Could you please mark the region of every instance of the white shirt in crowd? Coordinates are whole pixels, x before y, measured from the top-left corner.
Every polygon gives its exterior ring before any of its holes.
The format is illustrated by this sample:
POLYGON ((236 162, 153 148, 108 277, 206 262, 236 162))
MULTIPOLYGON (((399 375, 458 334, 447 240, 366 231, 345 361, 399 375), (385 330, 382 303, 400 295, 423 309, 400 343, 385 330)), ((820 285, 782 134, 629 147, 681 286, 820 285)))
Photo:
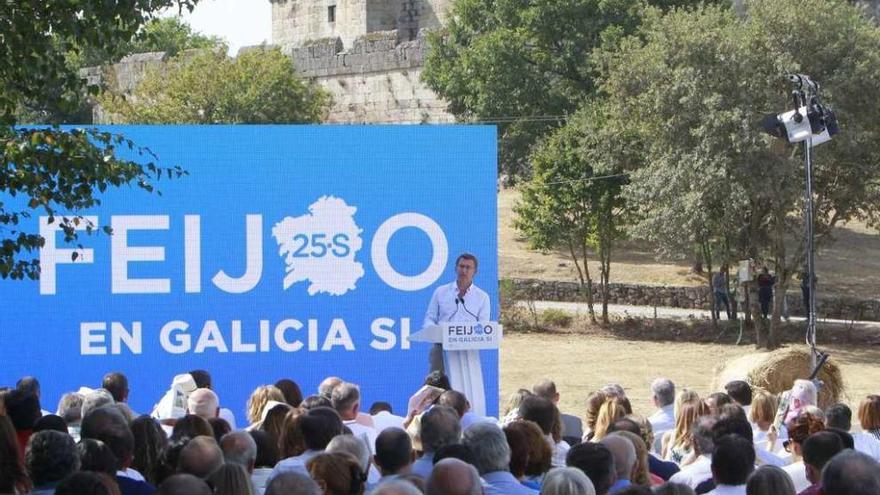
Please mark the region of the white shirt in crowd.
POLYGON ((688 485, 694 489, 701 483, 712 478, 711 465, 711 456, 700 455, 694 462, 682 468, 669 479, 670 482, 688 485))
POLYGON ((880 442, 871 434, 864 432, 854 432, 852 434, 854 442, 854 446, 855 450, 868 455, 878 461, 880 461, 880 442))
POLYGON ((655 440, 652 450, 659 453, 661 449, 662 439, 664 433, 673 429, 675 424, 674 411, 674 404, 670 404, 660 408, 648 418, 649 423, 651 424, 655 440))
POLYGON ((375 453, 375 443, 377 435, 376 429, 357 423, 357 420, 346 420, 342 423, 351 430, 354 436, 362 439, 369 447, 371 455, 375 453))
POLYGON ((372 417, 376 432, 380 433, 388 428, 395 427, 403 429, 403 425, 405 418, 392 414, 387 411, 381 411, 372 417))
POLYGON ((746 485, 744 484, 742 485, 718 485, 715 490, 710 491, 705 495, 746 495, 746 485))
POLYGON ((570 447, 566 441, 555 442, 551 435, 545 435, 545 438, 551 447, 552 453, 551 465, 553 468, 566 466, 566 457, 570 447))
POLYGON ((795 491, 799 493, 813 484, 807 481, 804 463, 802 460, 782 467, 790 476, 795 487, 795 491))

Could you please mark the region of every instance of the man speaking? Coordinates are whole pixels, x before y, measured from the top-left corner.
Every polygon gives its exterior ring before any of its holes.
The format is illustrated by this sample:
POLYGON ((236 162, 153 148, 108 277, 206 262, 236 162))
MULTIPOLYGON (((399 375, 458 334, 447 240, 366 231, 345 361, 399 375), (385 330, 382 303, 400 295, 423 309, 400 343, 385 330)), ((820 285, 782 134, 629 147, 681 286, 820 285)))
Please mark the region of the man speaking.
MULTIPOLYGON (((469 253, 462 253, 456 260, 456 281, 440 286, 434 291, 427 310, 423 324, 423 329, 443 323, 468 322, 484 322, 490 320, 490 302, 488 294, 472 283, 478 268, 478 261, 475 256, 469 253)), ((485 415, 485 397, 479 351, 445 351, 446 370, 451 382, 452 388, 465 394, 471 402, 472 409, 480 415, 485 415)), ((435 344, 431 357, 432 369, 442 369, 441 353, 442 349, 441 344, 435 344)))

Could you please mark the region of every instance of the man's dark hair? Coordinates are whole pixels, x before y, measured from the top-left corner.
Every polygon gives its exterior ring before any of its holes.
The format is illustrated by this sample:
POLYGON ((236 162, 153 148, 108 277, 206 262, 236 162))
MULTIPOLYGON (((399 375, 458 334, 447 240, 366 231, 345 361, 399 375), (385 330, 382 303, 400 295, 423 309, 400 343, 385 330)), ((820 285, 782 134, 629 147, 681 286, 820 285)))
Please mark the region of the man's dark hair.
POLYGON ((297 383, 289 379, 280 379, 275 383, 275 387, 281 391, 287 404, 295 408, 299 407, 303 400, 303 395, 301 390, 297 383))
POLYGON ((58 481, 79 469, 79 459, 74 441, 69 435, 51 430, 45 430, 32 435, 27 445, 25 453, 25 463, 28 473, 36 488, 58 481))
POLYGON ((551 380, 545 379, 534 385, 532 389, 532 393, 536 395, 552 401, 556 399, 558 394, 555 383, 551 380))
POLYGON ((293 472, 284 472, 273 478, 270 483, 266 486, 265 495, 321 495, 321 489, 313 479, 305 474, 293 472))
POLYGON ((752 388, 748 383, 742 380, 735 380, 725 384, 725 389, 728 396, 742 406, 747 406, 751 405, 752 399, 752 388))
POLYGON ((466 252, 459 255, 456 260, 455 264, 456 268, 460 260, 464 259, 473 261, 475 270, 478 268, 478 261, 475 255, 466 252))
POLYGON ((717 444, 718 440, 723 437, 732 434, 734 434, 753 443, 753 431, 750 424, 747 420, 735 416, 721 415, 712 428, 714 442, 717 444))
POLYGON ((437 450, 433 458, 433 463, 436 464, 442 460, 448 458, 455 458, 473 466, 475 466, 476 460, 472 450, 467 445, 459 444, 450 444, 452 445, 447 445, 437 450))
POLYGON ((444 406, 434 406, 421 416, 421 440, 424 452, 429 452, 436 453, 436 451, 446 445, 460 443, 462 429, 459 416, 454 409, 444 406))
POLYGON ((467 409, 467 398, 460 392, 453 390, 447 390, 439 396, 436 404, 453 408, 458 414, 461 418, 465 413, 467 409))
POLYGON ((880 493, 880 463, 864 453, 847 450, 840 453, 828 462, 822 472, 821 486, 823 495, 875 495, 880 493))
POLYGON ((209 485, 203 480, 195 476, 188 474, 176 474, 167 478, 164 482, 159 485, 155 495, 211 495, 212 491, 209 485))
POLYGON ((88 471, 79 471, 71 474, 63 479, 56 487, 54 491, 55 495, 111 495, 110 489, 105 484, 100 475, 94 472, 88 471))
POLYGON ((579 444, 571 448, 566 457, 566 466, 577 468, 584 472, 593 483, 597 495, 605 495, 616 480, 616 473, 613 455, 604 444, 588 442, 579 444))
POLYGON ((16 390, 26 392, 30 392, 34 394, 39 398, 41 393, 41 389, 40 384, 36 377, 30 376, 24 376, 17 381, 16 386, 16 390))
POLYGON ((279 459, 279 450, 278 443, 264 431, 258 429, 254 429, 249 431, 257 446, 257 454, 254 468, 266 467, 273 468, 279 459))
POLYGON ((332 408, 332 404, 329 398, 319 395, 312 395, 307 397, 302 401, 301 406, 303 409, 308 410, 320 407, 325 407, 332 408))
POLYGON ((407 432, 400 428, 392 427, 384 430, 376 437, 375 444, 375 463, 386 473, 391 474, 395 474, 402 468, 410 464, 411 460, 412 445, 411 440, 407 432))
POLYGON ((7 413, 17 431, 31 430, 36 422, 41 416, 40 402, 36 394, 31 391, 25 390, 13 389, 3 398, 7 413))
POLYGON ((300 428, 302 432, 306 446, 312 450, 323 450, 334 436, 341 434, 343 430, 342 420, 336 410, 328 407, 318 407, 309 410, 300 417, 300 428))
POLYGON ((610 433, 617 431, 626 431, 631 432, 641 437, 642 435, 641 428, 639 424, 635 421, 629 418, 624 417, 616 420, 610 425, 607 431, 610 433))
POLYGON ((832 432, 824 431, 820 431, 809 436, 804 442, 802 446, 803 458, 804 463, 813 467, 816 471, 820 471, 827 463, 832 458, 844 449, 843 444, 839 436, 832 432))
POLYGON ((846 449, 855 449, 854 444, 854 438, 848 431, 838 428, 832 427, 830 428, 826 428, 824 431, 830 432, 836 434, 840 439, 845 450, 846 449))
POLYGON ((123 465, 132 458, 134 447, 134 438, 131 430, 124 417, 116 408, 106 406, 90 411, 83 420, 81 427, 81 437, 98 439, 106 444, 117 458, 117 470, 122 469, 123 465))
POLYGON ((378 414, 383 411, 393 414, 392 407, 390 403, 383 401, 377 401, 372 404, 369 410, 369 415, 374 415, 378 414))
POLYGON ((452 389, 448 378, 442 371, 436 370, 431 372, 425 377, 424 381, 424 385, 432 386, 446 390, 452 389))
POLYGON ((102 387, 108 391, 116 402, 125 402, 129 393, 129 386, 127 378, 122 372, 112 372, 106 374, 103 378, 102 383, 102 387))
POLYGON ((207 371, 202 369, 198 369, 187 372, 189 373, 196 385, 196 388, 203 388, 212 389, 212 379, 210 373, 207 371))
POLYGON ((188 414, 177 420, 173 428, 170 439, 175 440, 185 437, 192 438, 199 436, 214 436, 213 429, 206 419, 193 414, 188 414))
POLYGON ((691 429, 694 446, 698 453, 702 455, 711 456, 714 450, 714 435, 713 428, 716 421, 714 417, 705 416, 697 419, 691 429))
POLYGON ((615 491, 615 495, 653 495, 651 488, 645 486, 632 484, 619 490, 615 491))
POLYGON ((556 417, 556 407, 549 399, 533 395, 524 398, 519 407, 519 412, 522 419, 535 422, 541 429, 546 436, 551 433, 556 417))
POLYGON ((711 468, 716 485, 720 484, 736 486, 745 484, 749 476, 754 469, 756 455, 753 443, 737 434, 729 434, 716 440, 711 463, 711 468))
POLYGON ((223 464, 224 460, 222 451, 213 436, 197 436, 188 442, 180 452, 177 465, 179 473, 187 473, 203 479, 206 479, 214 473, 223 464))
POLYGON ((51 430, 58 431, 62 433, 68 433, 67 424, 59 415, 50 414, 41 417, 34 423, 33 430, 35 432, 47 430, 51 430))
POLYGON ((87 438, 81 440, 77 445, 77 449, 80 460, 80 470, 87 471, 102 472, 114 476, 117 470, 118 462, 117 458, 106 444, 99 440, 87 438))
POLYGON ((706 399, 713 399, 715 402, 715 407, 720 410, 724 405, 732 403, 732 398, 727 394, 723 392, 716 392, 709 395, 706 399))
POLYGON ((851 428, 852 416, 852 411, 846 404, 838 403, 827 408, 825 412, 826 419, 825 423, 827 428, 839 428, 848 432, 851 428))

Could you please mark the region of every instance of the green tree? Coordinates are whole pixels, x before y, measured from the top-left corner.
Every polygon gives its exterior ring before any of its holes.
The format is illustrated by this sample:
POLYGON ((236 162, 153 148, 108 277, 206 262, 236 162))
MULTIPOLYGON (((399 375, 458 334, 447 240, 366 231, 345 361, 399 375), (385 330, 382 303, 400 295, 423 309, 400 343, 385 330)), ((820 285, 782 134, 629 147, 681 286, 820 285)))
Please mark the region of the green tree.
POLYGON ((588 305, 591 320, 595 321, 593 282, 588 263, 591 248, 600 261, 600 293, 602 300, 602 321, 607 324, 611 261, 614 242, 622 236, 621 216, 624 212, 621 190, 626 181, 624 170, 631 167, 635 154, 626 134, 616 127, 601 104, 591 102, 586 104, 563 126, 553 132, 537 146, 531 156, 532 178, 520 186, 522 198, 515 206, 515 227, 526 236, 532 248, 544 250, 555 249, 563 245, 577 270, 580 287, 588 305))
POLYGON ((643 167, 634 174, 626 195, 639 214, 635 232, 673 253, 685 245, 704 245, 720 253, 721 262, 732 256, 760 257, 776 268, 777 280, 775 306, 768 334, 759 334, 758 346, 775 347, 783 295, 794 273, 798 272, 805 259, 802 212, 804 177, 800 147, 787 146, 760 132, 762 116, 782 111, 791 106, 785 74, 803 72, 822 83, 826 103, 833 105, 843 121, 843 132, 817 150, 815 174, 816 231, 819 244, 830 242, 832 229, 841 222, 855 218, 877 219, 880 208, 877 185, 880 174, 880 110, 871 97, 880 91, 880 29, 847 2, 820 0, 757 0, 747 4, 747 15, 740 17, 730 10, 708 6, 693 12, 649 13, 640 37, 631 37, 601 57, 606 68, 603 88, 616 115, 623 116, 647 148, 643 167))
POLYGON ((19 112, 26 103, 35 101, 64 110, 74 111, 78 103, 73 96, 81 90, 79 75, 69 65, 68 54, 93 46, 113 52, 120 41, 129 39, 160 9, 173 6, 191 9, 196 0, 134 0, 127 2, 73 2, 69 0, 45 0, 38 2, 0 2, 0 105, 0 277, 38 278, 39 262, 34 253, 44 242, 39 236, 18 230, 21 220, 35 214, 47 215, 52 222, 59 222, 68 241, 74 241, 81 220, 74 216, 63 219, 60 215, 71 215, 100 203, 99 194, 107 188, 129 184, 152 192, 155 180, 166 173, 172 175, 184 173, 179 169, 164 169, 151 162, 142 163, 116 157, 117 148, 136 148, 135 144, 119 136, 88 129, 65 131, 56 127, 39 129, 17 126, 19 112))
POLYGON ((304 82, 295 72, 292 61, 277 48, 246 51, 230 59, 223 50, 203 50, 195 54, 182 54, 171 60, 165 66, 152 69, 130 95, 108 92, 99 97, 100 104, 120 123, 200 123, 205 124, 228 123, 287 123, 320 122, 326 115, 330 102, 329 94, 316 84, 304 82))
MULTIPOLYGON (((511 176, 527 175, 529 151, 538 138, 562 124, 566 115, 574 113, 581 104, 595 93, 595 66, 591 53, 595 48, 634 31, 639 24, 643 2, 639 0, 455 0, 446 27, 428 36, 431 48, 422 75, 427 84, 449 103, 449 110, 462 120, 488 120, 499 124, 499 162, 503 171, 511 176)), ((697 4, 692 0, 654 0, 664 6, 697 4)))

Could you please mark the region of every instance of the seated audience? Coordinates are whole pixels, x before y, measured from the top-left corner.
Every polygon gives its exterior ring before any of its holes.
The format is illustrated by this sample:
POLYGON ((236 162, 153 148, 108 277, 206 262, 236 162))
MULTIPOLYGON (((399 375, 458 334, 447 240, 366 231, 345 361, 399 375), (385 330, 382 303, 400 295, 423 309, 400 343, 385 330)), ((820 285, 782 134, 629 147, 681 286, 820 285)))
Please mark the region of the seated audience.
POLYGON ((296 472, 286 472, 277 476, 266 486, 265 495, 322 495, 323 492, 316 482, 307 474, 296 472))
POLYGON ((517 420, 504 427, 504 432, 511 450, 510 472, 526 486, 540 491, 544 476, 551 468, 553 452, 542 431, 535 422, 524 420, 517 420))
POLYGON ((796 417, 787 424, 787 428, 789 440, 783 443, 786 450, 792 454, 792 463, 783 467, 792 479, 796 490, 799 493, 809 487, 811 484, 807 478, 803 457, 802 447, 805 440, 814 433, 824 430, 824 423, 810 413, 804 412, 796 417))
POLYGON ((844 447, 854 449, 870 456, 876 460, 880 461, 880 441, 872 435, 864 431, 856 432, 851 432, 852 410, 845 404, 839 403, 829 407, 825 412, 827 429, 839 429, 849 433, 853 441, 853 446, 848 447, 845 442, 844 447))
POLYGON ((154 492, 154 487, 143 479, 142 474, 128 468, 132 466, 134 451, 134 437, 131 430, 122 414, 117 409, 110 407, 100 407, 84 415, 82 425, 81 434, 84 439, 90 438, 102 441, 110 448, 117 460, 117 469, 116 480, 123 495, 133 495, 148 494, 154 492))
POLYGON ((192 439, 199 436, 203 436, 214 437, 214 432, 208 421, 201 417, 191 414, 187 414, 175 422, 170 439, 172 442, 184 438, 188 438, 192 439))
POLYGON ((608 494, 614 494, 632 484, 631 477, 637 462, 636 455, 636 451, 632 444, 627 439, 615 434, 610 434, 598 442, 607 447, 613 456, 616 482, 608 489, 608 494))
POLYGON ((486 495, 518 495, 537 494, 537 491, 524 486, 509 472, 510 458, 510 449, 503 431, 496 424, 481 422, 473 425, 463 432, 462 443, 470 448, 474 456, 475 462, 475 467, 486 484, 486 495))
POLYGON ((433 461, 436 451, 447 445, 461 443, 461 429, 459 416, 454 409, 443 406, 434 406, 421 416, 420 437, 423 451, 422 456, 413 463, 412 473, 425 479, 429 476, 433 466, 433 461))
POLYGON ((576 468, 566 467, 554 469, 547 474, 540 492, 543 495, 595 495, 595 489, 592 483, 586 475, 580 470, 576 468))
POLYGON ((425 495, 483 495, 484 491, 477 469, 472 465, 455 458, 447 458, 437 462, 426 482, 425 495))
POLYGON ((565 467, 565 457, 570 447, 565 441, 553 437, 552 432, 556 418, 557 418, 558 410, 552 402, 542 397, 536 396, 531 396, 524 399, 520 406, 520 416, 523 420, 532 421, 540 427, 548 444, 551 448, 553 452, 551 461, 552 467, 565 467))
POLYGON ((716 440, 711 463, 713 478, 716 488, 708 493, 712 495, 745 495, 747 481, 755 466, 755 452, 752 442, 738 435, 730 434, 716 440))
POLYGON ((0 493, 26 493, 33 487, 26 472, 23 455, 18 443, 17 433, 9 417, 5 415, 0 415, 0 493))
POLYGON ((256 445, 256 455, 254 463, 254 467, 251 476, 256 494, 261 495, 266 489, 268 480, 273 470, 279 459, 278 448, 276 444, 263 432, 258 430, 253 430, 248 432, 256 445))
MULTIPOLYGON (((583 424, 580 418, 576 416, 560 412, 562 423, 562 435, 565 440, 570 443, 579 443, 583 435, 583 424)), ((560 397, 554 382, 548 379, 544 379, 533 386, 532 391, 535 395, 549 400, 558 408, 560 397)))
POLYGON ((748 419, 751 423, 753 428, 753 436, 755 445, 766 450, 773 448, 767 442, 768 438, 767 436, 776 414, 777 404, 776 397, 759 389, 754 395, 752 406, 748 414, 748 419))
POLYGON ((763 465, 754 471, 747 481, 746 490, 746 495, 796 495, 795 489, 790 477, 782 468, 772 465, 763 465))
POLYGON ((360 462, 349 453, 321 453, 310 459, 306 464, 309 474, 323 491, 324 495, 359 495, 365 492, 366 475, 361 468, 360 462))
POLYGON ((30 437, 25 452, 25 466, 34 489, 29 493, 36 495, 51 495, 54 491, 56 485, 64 478, 79 469, 79 457, 73 439, 67 434, 52 430, 45 430, 34 434, 30 437))
POLYGON ((703 416, 698 419, 692 430, 692 435, 695 460, 675 474, 670 478, 671 482, 683 484, 695 489, 702 483, 712 478, 711 461, 714 448, 714 437, 713 428, 717 419, 710 416, 703 416))
POLYGON ((378 401, 373 403, 370 408, 369 413, 372 417, 376 430, 379 434, 386 429, 393 427, 402 429, 405 418, 394 414, 390 403, 382 401, 378 401))
POLYGON ((129 386, 127 378, 122 372, 110 372, 103 376, 101 388, 108 391, 111 395, 116 403, 122 403, 127 402, 129 394, 129 386))
POLYGON ((298 416, 295 425, 302 434, 306 450, 297 456, 285 458, 276 465, 270 477, 269 482, 276 476, 282 473, 292 471, 307 474, 306 464, 308 460, 323 452, 334 437, 342 433, 343 427, 341 418, 334 409, 323 407, 308 410, 305 414, 298 416))
POLYGON ((254 490, 249 475, 242 465, 235 463, 228 463, 222 465, 209 476, 210 485, 214 488, 214 495, 254 495, 254 490))
POLYGON ((402 428, 391 427, 380 432, 376 441, 376 452, 373 458, 381 476, 376 485, 393 480, 410 473, 412 466, 412 444, 409 435, 402 428))
POLYGON ((224 461, 223 452, 212 436, 197 436, 189 441, 182 449, 178 461, 178 472, 192 475, 206 480, 223 465, 224 461))
POLYGON ((282 403, 284 402, 284 397, 280 390, 273 385, 260 385, 252 393, 247 403, 247 419, 250 425, 248 429, 258 428, 263 417, 263 411, 265 406, 271 401, 282 403))
POLYGON ((74 392, 64 394, 59 402, 56 413, 64 419, 68 427, 68 433, 73 437, 74 441, 79 441, 80 435, 80 427, 82 416, 82 411, 83 395, 74 392))
POLYGON ((169 444, 166 434, 157 421, 147 415, 141 415, 131 423, 131 429, 134 441, 132 468, 140 473, 146 481, 154 485, 158 484, 160 472, 160 464, 163 453, 169 444))
POLYGON ((42 415, 38 397, 34 392, 17 389, 12 389, 5 397, 4 402, 6 410, 6 414, 12 422, 15 429, 19 446, 21 453, 25 450, 28 440, 33 433, 33 427, 36 422, 42 415))
POLYGON ((202 479, 189 474, 176 474, 165 480, 158 488, 155 495, 212 495, 212 491, 209 485, 202 479))
POLYGON ((597 495, 605 495, 616 481, 616 470, 614 457, 609 449, 604 444, 587 442, 572 447, 567 456, 566 460, 567 466, 577 468, 584 472, 592 482, 597 495))
POLYGON ((880 395, 869 395, 859 404, 858 415, 860 425, 863 431, 880 441, 880 395))
POLYGON ((804 442, 802 447, 806 478, 812 485, 799 493, 802 495, 819 495, 821 491, 820 483, 822 470, 829 460, 843 450, 843 445, 839 436, 831 432, 825 431, 820 431, 808 437, 804 442))
POLYGON ((303 400, 302 391, 297 383, 289 379, 280 379, 273 385, 281 391, 284 397, 284 401, 293 408, 298 408, 303 400))
POLYGON ((823 495, 875 495, 880 493, 880 463, 865 454, 856 451, 846 450, 833 457, 826 465, 822 472, 821 489, 823 495))
POLYGON ((99 473, 87 471, 80 471, 71 473, 57 484, 54 491, 54 495, 112 495, 111 489, 107 485, 105 479, 99 473))
POLYGON ((362 439, 369 448, 371 454, 375 452, 375 439, 377 434, 374 428, 361 424, 358 420, 360 409, 360 391, 358 386, 352 383, 344 382, 333 388, 331 395, 331 402, 332 406, 342 418, 343 424, 351 430, 353 435, 362 439))
POLYGON ((661 447, 660 442, 664 434, 674 428, 675 422, 674 408, 675 398, 675 387, 673 382, 666 378, 657 378, 652 382, 650 387, 652 394, 651 401, 656 410, 648 419, 650 422, 656 439, 656 443, 651 445, 651 449, 656 452, 659 452, 661 447))

